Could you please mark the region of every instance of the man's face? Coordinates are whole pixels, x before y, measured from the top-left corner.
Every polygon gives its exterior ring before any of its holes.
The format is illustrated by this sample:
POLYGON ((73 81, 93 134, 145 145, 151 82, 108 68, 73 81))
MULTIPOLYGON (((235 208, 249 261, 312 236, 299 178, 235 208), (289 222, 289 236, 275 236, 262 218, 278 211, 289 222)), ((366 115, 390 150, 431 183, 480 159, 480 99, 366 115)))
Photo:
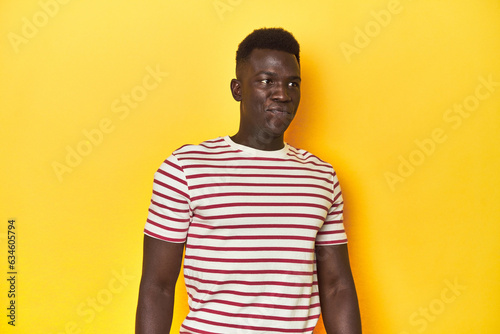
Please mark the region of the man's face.
POLYGON ((254 49, 246 63, 240 68, 238 80, 233 80, 232 86, 233 96, 236 100, 241 101, 241 112, 240 131, 255 139, 270 139, 282 137, 295 115, 300 101, 300 69, 296 57, 292 54, 281 51, 265 49, 254 49))

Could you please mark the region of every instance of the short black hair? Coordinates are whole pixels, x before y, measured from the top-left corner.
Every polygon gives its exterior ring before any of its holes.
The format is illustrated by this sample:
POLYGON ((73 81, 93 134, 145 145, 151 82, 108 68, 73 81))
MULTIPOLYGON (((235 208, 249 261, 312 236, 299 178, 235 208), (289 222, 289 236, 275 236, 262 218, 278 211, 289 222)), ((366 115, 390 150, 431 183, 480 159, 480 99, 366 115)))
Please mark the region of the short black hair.
POLYGON ((247 61, 251 53, 255 49, 268 49, 282 51, 292 54, 296 57, 297 61, 300 67, 300 59, 299 55, 300 51, 300 45, 292 34, 282 28, 262 28, 255 30, 246 37, 239 45, 236 54, 236 71, 238 74, 238 67, 243 63, 247 61))

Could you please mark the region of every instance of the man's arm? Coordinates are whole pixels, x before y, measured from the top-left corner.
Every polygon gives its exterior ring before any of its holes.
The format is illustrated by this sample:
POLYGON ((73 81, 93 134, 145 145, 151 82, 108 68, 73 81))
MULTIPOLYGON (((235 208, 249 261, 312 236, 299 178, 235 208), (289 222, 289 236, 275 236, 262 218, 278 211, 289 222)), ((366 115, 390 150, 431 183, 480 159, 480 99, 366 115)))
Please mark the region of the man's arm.
POLYGON ((182 261, 184 243, 173 243, 160 240, 144 235, 144 242, 143 269, 139 292, 139 297, 136 318, 136 334, 162 334, 169 333, 173 314, 175 287, 182 261))
POLYGON ((347 243, 342 245, 320 246, 316 247, 318 280, 320 299, 323 321, 328 334, 361 334, 361 322, 357 296, 349 262, 347 243))

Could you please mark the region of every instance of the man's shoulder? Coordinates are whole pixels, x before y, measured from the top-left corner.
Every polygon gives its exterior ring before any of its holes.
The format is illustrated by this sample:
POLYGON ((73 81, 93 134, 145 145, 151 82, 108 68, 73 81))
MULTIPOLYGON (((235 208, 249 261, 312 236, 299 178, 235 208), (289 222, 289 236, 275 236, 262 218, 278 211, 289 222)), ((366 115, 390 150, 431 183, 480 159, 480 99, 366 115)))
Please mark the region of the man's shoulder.
POLYGON ((181 169, 184 164, 189 160, 193 161, 208 158, 219 152, 227 151, 227 148, 230 147, 225 140, 224 137, 217 137, 217 138, 206 140, 198 144, 187 144, 183 145, 171 152, 169 156, 164 160, 160 169, 168 165, 178 169, 181 169))
POLYGON ((309 162, 322 165, 326 167, 329 167, 333 169, 332 165, 328 162, 322 159, 316 155, 307 150, 295 147, 289 144, 288 143, 289 148, 289 152, 296 158, 305 162, 309 162))

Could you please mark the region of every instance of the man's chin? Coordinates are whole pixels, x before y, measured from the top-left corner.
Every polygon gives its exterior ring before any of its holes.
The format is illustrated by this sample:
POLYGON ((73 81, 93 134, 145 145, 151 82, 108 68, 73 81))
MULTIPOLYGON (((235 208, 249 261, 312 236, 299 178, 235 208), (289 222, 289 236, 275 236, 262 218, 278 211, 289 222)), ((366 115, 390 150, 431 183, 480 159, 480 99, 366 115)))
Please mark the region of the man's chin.
POLYGON ((284 136, 284 135, 290 124, 289 122, 288 124, 278 127, 274 127, 268 130, 270 131, 268 132, 271 136, 276 138, 284 136))

